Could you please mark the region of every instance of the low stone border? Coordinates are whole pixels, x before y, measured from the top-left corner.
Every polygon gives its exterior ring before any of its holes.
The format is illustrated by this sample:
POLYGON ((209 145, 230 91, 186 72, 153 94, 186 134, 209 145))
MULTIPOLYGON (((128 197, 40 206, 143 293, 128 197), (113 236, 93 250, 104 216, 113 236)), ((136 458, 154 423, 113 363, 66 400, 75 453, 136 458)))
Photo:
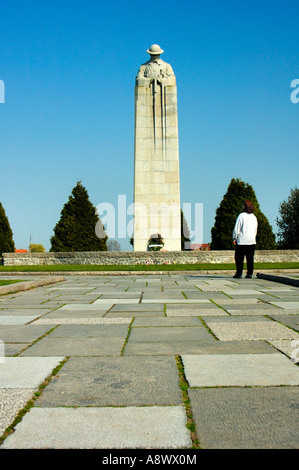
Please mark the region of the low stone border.
MULTIPOLYGON (((4 266, 24 266, 47 265, 137 265, 158 264, 197 264, 212 263, 216 264, 225 263, 235 263, 235 250, 220 250, 214 251, 210 251, 190 251, 168 252, 82 252, 72 252, 20 253, 3 253, 3 259, 2 261, 4 266)), ((277 262, 299 262, 299 250, 255 250, 255 262, 268 262, 272 263, 277 262)))
MULTIPOLYGON (((28 290, 32 288, 43 286, 66 280, 64 276, 55 276, 51 278, 47 277, 39 280, 33 281, 26 281, 18 283, 13 284, 9 284, 5 286, 1 286, 0 289, 0 295, 11 293, 28 290)), ((17 274, 19 273, 15 273, 13 274, 17 274)), ((28 277, 28 272, 27 275, 28 277)))
MULTIPOLYGON (((235 273, 235 270, 186 270, 182 271, 178 270, 166 270, 164 271, 63 271, 63 276, 132 276, 167 275, 171 276, 174 275, 182 275, 186 276, 195 275, 205 275, 214 274, 212 275, 221 274, 227 274, 229 275, 235 273)), ((27 276, 58 276, 62 271, 45 272, 47 271, 39 272, 21 272, 15 271, 9 272, 9 271, 0 272, 0 277, 27 276)))
POLYGON ((271 274, 263 273, 257 273, 257 278, 263 279, 289 285, 297 287, 299 287, 299 279, 296 279, 285 276, 279 276, 271 274))
MULTIPOLYGON (((173 270, 169 269, 164 271, 63 271, 63 276, 107 276, 126 276, 124 275, 136 276, 147 275, 145 276, 154 275, 170 275, 168 276, 179 275, 187 276, 194 275, 211 275, 224 274, 231 275, 235 273, 235 269, 233 270, 173 270)), ((0 277, 18 276, 55 276, 61 276, 61 271, 37 272, 39 271, 33 272, 4 271, 0 273, 0 277)), ((263 270, 263 273, 288 273, 291 271, 288 269, 277 269, 273 270, 263 270)), ((292 269, 291 272, 294 273, 299 273, 299 269, 292 269)), ((56 280, 51 282, 57 282, 56 280)))

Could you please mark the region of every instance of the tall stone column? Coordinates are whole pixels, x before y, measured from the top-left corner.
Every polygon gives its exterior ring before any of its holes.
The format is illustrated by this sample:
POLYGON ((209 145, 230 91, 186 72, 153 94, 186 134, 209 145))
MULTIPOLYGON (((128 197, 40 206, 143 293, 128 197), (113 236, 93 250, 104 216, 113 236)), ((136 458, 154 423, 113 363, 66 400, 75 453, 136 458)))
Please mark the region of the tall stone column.
POLYGON ((151 57, 149 61, 141 66, 136 77, 135 96, 135 157, 134 180, 134 251, 146 251, 148 247, 148 241, 151 236, 158 233, 162 236, 165 244, 163 249, 169 251, 181 251, 181 223, 179 173, 178 123, 177 112, 177 96, 176 79, 171 66, 159 58, 164 51, 157 45, 152 45, 148 51, 151 57))

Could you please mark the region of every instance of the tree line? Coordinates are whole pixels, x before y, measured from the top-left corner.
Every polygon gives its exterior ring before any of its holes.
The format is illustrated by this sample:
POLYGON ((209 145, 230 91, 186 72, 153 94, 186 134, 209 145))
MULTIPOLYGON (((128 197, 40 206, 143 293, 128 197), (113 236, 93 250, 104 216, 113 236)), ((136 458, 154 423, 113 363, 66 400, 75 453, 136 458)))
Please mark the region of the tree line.
MULTIPOLYGON (((250 184, 244 182, 239 178, 232 178, 226 192, 216 211, 215 221, 211 231, 211 250, 233 250, 232 239, 232 233, 237 216, 242 210, 244 200, 251 200, 255 208, 255 214, 258 220, 258 232, 256 249, 260 250, 285 249, 299 249, 299 191, 297 187, 291 189, 290 194, 279 206, 279 215, 276 219, 278 228, 277 241, 267 217, 262 212, 253 188, 250 184)), ((51 252, 95 251, 120 250, 120 244, 114 240, 109 240, 107 235, 94 206, 89 199, 88 192, 79 180, 62 209, 59 220, 54 228, 54 233, 51 239, 51 252), (97 235, 94 228, 99 225, 102 232, 101 239, 97 235)), ((0 254, 16 251, 12 231, 2 203, 0 201, 0 254)), ((187 246, 186 242, 190 240, 183 212, 181 212, 182 249, 187 246)))

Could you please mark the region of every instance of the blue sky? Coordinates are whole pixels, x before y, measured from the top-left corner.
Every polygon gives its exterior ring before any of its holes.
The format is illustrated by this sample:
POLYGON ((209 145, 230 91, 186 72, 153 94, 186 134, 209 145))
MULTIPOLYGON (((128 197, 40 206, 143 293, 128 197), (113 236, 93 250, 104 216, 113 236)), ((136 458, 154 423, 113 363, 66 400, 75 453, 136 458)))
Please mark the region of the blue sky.
MULTIPOLYGON (((299 104, 291 101, 291 82, 299 77, 299 59, 298 36, 299 6, 297 1, 268 0, 163 1, 159 2, 82 0, 9 0, 0 0, 0 79, 5 83, 5 103, 0 103, 0 149, 1 171, 0 198, 10 222, 17 248, 27 248, 31 234, 33 243, 42 243, 48 251, 53 229, 60 217, 61 210, 79 178, 88 191, 90 199, 95 206, 103 202, 109 202, 117 207, 118 195, 126 195, 128 205, 133 202, 134 139, 134 84, 139 66, 149 58, 146 48, 157 42, 165 51, 162 58, 171 64, 177 77, 181 196, 181 203, 203 203, 203 242, 209 242, 216 211, 232 177, 238 177, 253 186, 262 210, 269 220, 275 232, 279 205, 298 184, 299 164, 299 104)), ((128 241, 120 240, 123 250, 131 249, 128 241)))

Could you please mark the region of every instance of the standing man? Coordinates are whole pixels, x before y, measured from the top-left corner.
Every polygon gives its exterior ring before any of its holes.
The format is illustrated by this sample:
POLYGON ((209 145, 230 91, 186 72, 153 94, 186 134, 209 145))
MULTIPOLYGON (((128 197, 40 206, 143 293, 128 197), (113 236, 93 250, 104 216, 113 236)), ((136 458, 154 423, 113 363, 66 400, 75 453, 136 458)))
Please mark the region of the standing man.
POLYGON ((233 242, 236 246, 235 256, 236 268, 236 273, 233 278, 241 278, 243 272, 244 256, 246 256, 247 266, 247 273, 246 278, 252 278, 254 263, 254 254, 256 243, 256 237, 258 224, 256 216, 253 213, 255 209, 251 201, 245 199, 243 207, 243 211, 237 218, 233 232, 233 242))

